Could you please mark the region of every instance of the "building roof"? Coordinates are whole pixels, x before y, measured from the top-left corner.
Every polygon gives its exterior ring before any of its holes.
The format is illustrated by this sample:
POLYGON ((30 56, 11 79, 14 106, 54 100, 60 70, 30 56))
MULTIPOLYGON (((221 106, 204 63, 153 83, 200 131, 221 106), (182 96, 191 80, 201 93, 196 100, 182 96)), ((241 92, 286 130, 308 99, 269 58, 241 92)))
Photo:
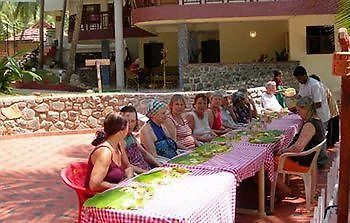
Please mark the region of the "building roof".
MULTIPOLYGON (((6 41, 14 41, 14 39, 17 41, 25 41, 40 42, 39 31, 40 23, 38 22, 29 28, 24 31, 23 36, 22 33, 19 33, 14 36, 8 38, 6 41)), ((53 29, 53 26, 46 22, 44 22, 44 41, 46 41, 46 33, 48 29, 53 29)))

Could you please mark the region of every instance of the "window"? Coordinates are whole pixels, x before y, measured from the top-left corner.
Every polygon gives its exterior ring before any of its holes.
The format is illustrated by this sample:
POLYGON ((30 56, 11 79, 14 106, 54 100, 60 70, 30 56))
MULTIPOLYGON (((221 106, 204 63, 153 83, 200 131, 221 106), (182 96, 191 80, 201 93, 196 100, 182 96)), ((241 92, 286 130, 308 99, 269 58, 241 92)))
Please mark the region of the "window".
POLYGON ((306 29, 307 52, 307 54, 326 54, 333 53, 335 48, 334 41, 334 26, 307 26, 306 29))

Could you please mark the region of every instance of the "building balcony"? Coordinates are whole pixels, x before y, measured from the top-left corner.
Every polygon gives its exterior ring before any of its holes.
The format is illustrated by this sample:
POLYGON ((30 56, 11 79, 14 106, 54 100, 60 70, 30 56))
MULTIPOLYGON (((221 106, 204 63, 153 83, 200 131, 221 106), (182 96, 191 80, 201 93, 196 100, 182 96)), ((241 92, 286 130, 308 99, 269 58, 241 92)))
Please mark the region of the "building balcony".
MULTIPOLYGON (((114 13, 110 12, 96 12, 92 13, 83 13, 80 28, 79 40, 99 40, 114 39, 114 13)), ((155 35, 142 29, 137 27, 132 27, 131 24, 130 17, 126 16, 123 16, 123 32, 124 38, 133 37, 141 37, 153 36, 155 35)), ((76 19, 76 15, 71 15, 69 18, 69 28, 68 33, 69 43, 72 39, 76 19)))
POLYGON ((332 14, 336 14, 337 10, 336 4, 336 0, 331 0, 327 1, 321 0, 135 0, 134 10, 132 10, 132 23, 136 25, 149 25, 172 24, 180 22, 227 22, 235 19, 242 20, 242 18, 253 17, 284 17, 300 15, 311 15, 332 14))
POLYGON ((222 3, 229 3, 248 2, 257 2, 276 1, 282 1, 280 0, 135 0, 134 3, 136 8, 143 7, 159 6, 164 5, 184 5, 199 4, 203 4, 222 3))

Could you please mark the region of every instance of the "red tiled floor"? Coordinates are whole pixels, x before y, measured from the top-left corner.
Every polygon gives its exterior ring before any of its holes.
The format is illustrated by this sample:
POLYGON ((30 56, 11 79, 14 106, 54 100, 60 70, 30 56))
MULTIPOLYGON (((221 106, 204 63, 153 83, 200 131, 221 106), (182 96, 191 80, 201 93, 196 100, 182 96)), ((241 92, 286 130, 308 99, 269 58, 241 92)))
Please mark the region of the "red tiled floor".
MULTIPOLYGON (((66 135, 23 138, 0 140, 0 209, 0 223, 11 222, 74 222, 77 217, 77 200, 74 192, 62 183, 59 175, 60 170, 75 160, 79 160, 86 159, 91 148, 89 144, 93 138, 93 134, 82 134, 78 135, 66 135)), ((304 199, 301 198, 293 201, 284 201, 276 204, 275 211, 275 215, 260 218, 256 216, 237 214, 236 223, 259 222, 308 222, 310 214, 303 213, 305 204, 304 199)), ((256 199, 254 196, 247 197, 240 194, 238 198, 238 204, 245 204, 252 205, 256 199)), ((302 192, 302 181, 299 179, 291 179, 292 187, 302 192)), ((253 183, 241 186, 246 192, 256 191, 255 183, 251 180, 253 183)), ((320 171, 320 186, 324 185, 325 171, 320 171)))
POLYGON ((0 222, 75 222, 77 211, 77 201, 74 192, 65 186, 61 181, 59 173, 61 169, 74 160, 86 159, 91 148, 88 144, 93 138, 93 134, 84 134, 82 135, 73 135, 51 136, 13 139, 5 140, 0 140, 0 164, 1 168, 0 181, 0 222))

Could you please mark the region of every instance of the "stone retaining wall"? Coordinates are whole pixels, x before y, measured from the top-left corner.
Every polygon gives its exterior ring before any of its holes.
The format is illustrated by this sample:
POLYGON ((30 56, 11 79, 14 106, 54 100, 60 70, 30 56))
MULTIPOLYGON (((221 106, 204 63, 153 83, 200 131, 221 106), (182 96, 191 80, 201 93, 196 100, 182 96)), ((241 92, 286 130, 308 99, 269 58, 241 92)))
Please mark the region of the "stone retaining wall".
POLYGON ((200 64, 188 64, 183 69, 183 75, 184 91, 214 90, 220 88, 225 89, 229 89, 252 88, 262 86, 268 81, 273 78, 273 70, 280 69, 284 74, 283 80, 286 86, 294 87, 298 86, 292 74, 295 67, 299 65, 299 62, 293 61, 289 61, 287 62, 259 63, 220 64, 216 63, 200 64))
MULTIPOLYGON (((55 132, 62 131, 92 129, 100 128, 104 118, 110 111, 118 111, 120 107, 130 103, 135 106, 138 112, 145 114, 147 104, 152 98, 157 98, 168 103, 171 97, 176 93, 183 94, 187 100, 187 110, 191 109, 195 94, 209 92, 174 92, 170 93, 126 93, 100 94, 62 95, 48 97, 32 96, 5 98, 0 100, 0 135, 10 135, 30 133, 55 132)), ((258 98, 264 88, 249 89, 252 96, 258 98)))

